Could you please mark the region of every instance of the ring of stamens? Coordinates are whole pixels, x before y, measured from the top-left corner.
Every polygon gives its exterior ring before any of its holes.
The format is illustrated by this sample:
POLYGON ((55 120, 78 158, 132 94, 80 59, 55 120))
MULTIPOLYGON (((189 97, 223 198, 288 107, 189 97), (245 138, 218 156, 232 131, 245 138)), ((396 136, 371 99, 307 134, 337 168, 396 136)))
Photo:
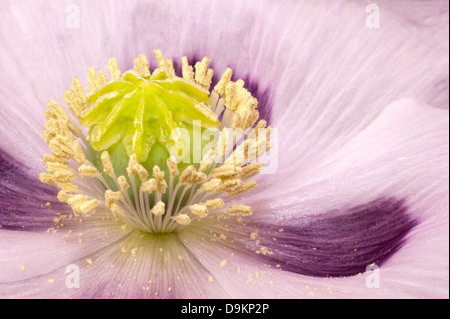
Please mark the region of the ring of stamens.
MULTIPOLYGON (((197 218, 204 218, 211 213, 227 213, 233 216, 250 215, 252 211, 251 207, 244 205, 232 205, 225 203, 222 198, 239 195, 254 189, 257 185, 256 181, 248 180, 262 171, 264 167, 263 163, 255 161, 272 146, 268 139, 272 131, 263 119, 256 123, 259 116, 257 109, 258 102, 244 86, 244 80, 231 81, 232 70, 228 67, 211 92, 208 106, 221 120, 217 147, 207 152, 196 169, 192 164, 180 172, 175 158, 172 156, 167 159, 168 177, 160 167, 154 166, 150 173, 137 161, 136 155, 131 154, 126 170, 127 176, 117 176, 108 151, 102 151, 101 159, 103 169, 101 173, 88 158, 87 153, 88 142, 83 131, 67 114, 61 105, 54 101, 50 101, 44 114, 47 119, 42 136, 48 145, 52 154, 42 156, 47 172, 39 175, 41 182, 57 186, 61 189, 57 196, 60 201, 68 203, 76 216, 86 216, 95 212, 95 208, 107 208, 117 220, 123 220, 133 227, 146 232, 155 233, 178 232, 197 218), (241 143, 237 145, 238 138, 231 136, 230 129, 248 133, 241 143), (106 175, 115 183, 111 186, 106 180, 106 175)), ((121 75, 116 58, 111 58, 108 63, 109 79, 103 71, 95 72, 94 68, 88 68, 88 94, 83 89, 79 79, 74 77, 71 88, 62 95, 69 110, 76 119, 80 119, 89 95, 101 88, 109 81, 120 79, 121 75)), ((182 78, 209 91, 214 71, 208 67, 210 60, 205 57, 193 67, 189 65, 187 58, 182 57, 182 78)), ((170 78, 176 77, 172 61, 163 57, 161 51, 155 50, 155 57, 159 67, 154 72, 164 71, 170 78)), ((134 75, 147 78, 151 74, 146 56, 141 54, 134 61, 134 75)))

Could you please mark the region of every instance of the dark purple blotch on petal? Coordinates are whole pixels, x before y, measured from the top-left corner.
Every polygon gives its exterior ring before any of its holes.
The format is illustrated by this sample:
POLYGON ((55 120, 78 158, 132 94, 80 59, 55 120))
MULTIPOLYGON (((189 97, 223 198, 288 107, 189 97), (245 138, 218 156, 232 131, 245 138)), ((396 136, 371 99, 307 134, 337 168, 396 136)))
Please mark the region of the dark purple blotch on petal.
POLYGON ((0 148, 0 225, 2 229, 17 230, 45 230, 55 225, 53 220, 58 212, 68 212, 68 205, 64 203, 60 203, 56 197, 57 193, 56 188, 50 186, 42 183, 37 176, 30 176, 25 166, 9 155, 5 151, 0 148))
POLYGON ((405 243, 407 235, 419 222, 411 218, 404 200, 393 198, 382 198, 366 204, 347 209, 330 211, 319 215, 302 217, 284 225, 258 225, 259 232, 257 248, 254 241, 250 243, 261 258, 265 259, 264 263, 280 267, 285 270, 305 275, 321 277, 331 277, 350 276, 365 272, 367 266, 374 263, 379 266, 391 257, 405 243), (267 247, 268 253, 261 252, 260 247, 267 247))

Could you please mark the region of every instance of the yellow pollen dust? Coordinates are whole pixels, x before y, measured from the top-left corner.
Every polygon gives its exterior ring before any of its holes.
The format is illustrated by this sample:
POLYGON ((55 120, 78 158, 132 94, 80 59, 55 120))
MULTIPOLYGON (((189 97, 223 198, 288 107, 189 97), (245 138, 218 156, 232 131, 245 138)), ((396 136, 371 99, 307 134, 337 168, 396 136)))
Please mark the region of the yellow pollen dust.
MULTIPOLYGON (((50 101, 44 113, 46 120, 42 135, 51 153, 41 156, 47 170, 38 176, 42 182, 59 188, 57 199, 69 205, 77 217, 108 212, 118 221, 123 221, 132 227, 151 233, 177 232, 197 219, 206 218, 212 214, 218 216, 247 216, 252 214, 252 207, 241 204, 233 205, 225 202, 222 198, 244 194, 257 187, 257 182, 250 179, 263 171, 265 165, 257 160, 272 147, 269 139, 272 129, 263 119, 259 120, 258 101, 246 87, 244 80, 232 80, 233 70, 226 68, 216 85, 210 90, 215 71, 209 67, 211 61, 207 56, 192 66, 184 55, 181 59, 182 77, 177 76, 172 59, 164 57, 161 51, 157 49, 153 51, 158 67, 151 72, 147 56, 141 53, 133 62, 133 69, 121 73, 118 59, 112 58, 107 61, 108 76, 103 70, 87 69, 87 86, 84 90, 79 78, 75 77, 67 91, 63 92, 62 98, 73 117, 69 116, 64 107, 55 101, 50 101), (126 167, 122 167, 121 173, 116 172, 109 151, 103 151, 96 162, 88 154, 89 142, 76 120, 80 120, 91 95, 113 81, 120 81, 125 74, 131 73, 138 78, 147 78, 163 71, 168 78, 183 81, 209 92, 210 101, 205 104, 221 121, 216 145, 207 151, 195 165, 180 166, 175 156, 169 156, 166 162, 147 170, 134 153, 130 156, 126 167), (249 133, 242 139, 233 138, 230 129, 249 133)), ((250 238, 256 238, 256 233, 251 233, 250 238)), ((93 264, 89 258, 86 263, 93 264)))

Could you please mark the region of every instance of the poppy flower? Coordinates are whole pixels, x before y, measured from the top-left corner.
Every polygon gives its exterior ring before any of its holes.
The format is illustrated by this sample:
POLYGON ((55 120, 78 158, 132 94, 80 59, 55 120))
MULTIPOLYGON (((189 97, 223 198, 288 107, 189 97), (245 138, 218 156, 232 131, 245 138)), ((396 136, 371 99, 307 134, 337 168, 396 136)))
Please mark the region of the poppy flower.
MULTIPOLYGON (((448 298, 448 130, 448 3, 444 1, 379 1, 375 3, 347 1, 250 2, 246 1, 110 1, 75 1, 69 4, 50 1, 4 1, 1 8, 0 55, 1 59, 0 132, 0 298, 448 298), (140 216, 123 220, 112 212, 127 214, 145 201, 126 208, 119 197, 102 206, 99 199, 83 198, 83 208, 61 197, 60 188, 40 182, 46 169, 41 156, 51 153, 45 139, 45 117, 60 116, 46 112, 49 100, 66 111, 72 107, 64 93, 76 89, 75 76, 85 91, 90 84, 99 89, 104 83, 91 83, 99 75, 91 73, 89 84, 85 76, 87 68, 105 69, 109 61, 117 61, 121 71, 134 69, 143 79, 159 68, 169 78, 165 63, 150 58, 156 48, 174 63, 172 69, 180 78, 184 65, 181 58, 214 70, 210 92, 229 66, 234 72, 230 81, 257 100, 257 118, 250 121, 253 127, 263 120, 278 133, 271 137, 273 155, 249 192, 218 201, 218 210, 191 221, 187 219, 171 220, 173 228, 142 228, 140 216), (204 55, 211 63, 201 65, 204 55), (246 216, 229 216, 236 212, 246 216)), ((152 189, 155 218, 159 209, 166 214, 168 202, 152 189)), ((143 183, 148 177, 137 174, 147 154, 135 148, 135 173, 143 183)), ((207 205, 201 201, 190 212, 185 208, 183 217, 200 216, 207 205)), ((97 184, 84 181, 86 195, 106 191, 97 184)), ((161 171, 146 170, 158 182, 161 171)), ((168 169, 164 178, 170 189, 168 169)), ((184 202, 172 194, 183 209, 184 202)))

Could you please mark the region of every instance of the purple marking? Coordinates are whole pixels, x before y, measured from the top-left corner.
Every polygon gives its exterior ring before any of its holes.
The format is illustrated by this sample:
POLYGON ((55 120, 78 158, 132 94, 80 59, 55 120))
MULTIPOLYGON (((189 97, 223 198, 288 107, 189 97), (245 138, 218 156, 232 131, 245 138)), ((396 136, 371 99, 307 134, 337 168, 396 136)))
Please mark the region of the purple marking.
POLYGON ((266 264, 279 265, 285 270, 305 275, 320 277, 333 277, 350 276, 365 272, 368 265, 374 263, 380 266, 402 247, 406 239, 406 236, 419 222, 411 218, 404 200, 393 198, 382 198, 369 203, 344 210, 337 210, 314 216, 303 216, 286 225, 275 225, 271 224, 257 225, 260 243, 256 248, 253 240, 245 244, 253 245, 255 250, 262 246, 267 247, 273 254, 259 255, 266 264))
POLYGON ((56 188, 52 187, 41 182, 37 176, 31 176, 27 173, 26 168, 0 148, 0 223, 2 229, 17 230, 45 230, 54 225, 53 219, 57 216, 56 212, 67 212, 70 210, 67 204, 59 202, 56 197, 57 193, 56 188), (47 202, 51 203, 49 207, 45 205, 47 202))

